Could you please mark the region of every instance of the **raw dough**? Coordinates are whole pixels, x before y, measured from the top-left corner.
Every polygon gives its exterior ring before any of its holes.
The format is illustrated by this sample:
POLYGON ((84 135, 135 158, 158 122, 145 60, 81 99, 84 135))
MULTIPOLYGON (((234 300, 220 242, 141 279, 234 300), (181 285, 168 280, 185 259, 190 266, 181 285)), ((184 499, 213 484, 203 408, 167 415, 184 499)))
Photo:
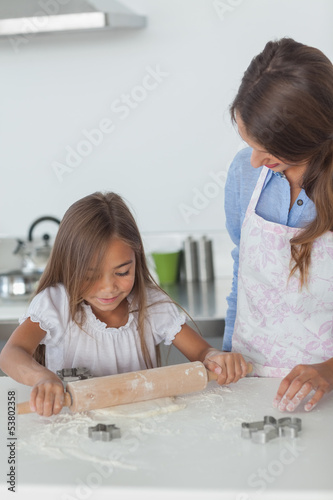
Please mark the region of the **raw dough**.
POLYGON ((145 418, 157 415, 181 410, 185 408, 187 404, 183 403, 177 402, 175 397, 167 397, 153 400, 134 403, 90 411, 89 414, 95 416, 93 417, 100 416, 124 417, 135 418, 145 418))

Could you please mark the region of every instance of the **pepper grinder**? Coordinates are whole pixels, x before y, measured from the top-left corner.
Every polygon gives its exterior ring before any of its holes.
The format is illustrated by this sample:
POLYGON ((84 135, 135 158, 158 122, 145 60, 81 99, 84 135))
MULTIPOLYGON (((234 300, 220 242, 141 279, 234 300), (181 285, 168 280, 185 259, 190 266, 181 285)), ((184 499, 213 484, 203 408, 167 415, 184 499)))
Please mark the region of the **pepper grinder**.
POLYGON ((206 236, 202 236, 198 242, 198 251, 199 273, 199 281, 210 281, 214 279, 213 253, 212 248, 212 241, 208 240, 206 236))

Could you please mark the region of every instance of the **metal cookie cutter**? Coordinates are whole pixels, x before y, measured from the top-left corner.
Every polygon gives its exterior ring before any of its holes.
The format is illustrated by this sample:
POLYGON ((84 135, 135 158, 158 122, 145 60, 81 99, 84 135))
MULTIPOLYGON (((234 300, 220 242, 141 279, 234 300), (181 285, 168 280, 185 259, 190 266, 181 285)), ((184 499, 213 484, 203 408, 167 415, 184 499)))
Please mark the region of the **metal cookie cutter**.
POLYGON ((89 371, 88 368, 82 367, 78 368, 67 368, 56 371, 56 373, 61 380, 62 380, 64 387, 66 387, 67 383, 70 382, 92 378, 92 376, 89 371))
POLYGON ((109 425, 99 423, 95 426, 91 427, 88 428, 88 434, 90 438, 95 441, 97 440, 106 441, 110 441, 116 438, 120 438, 121 437, 121 433, 119 428, 114 424, 107 424, 109 425))
POLYGON ((298 433, 302 427, 300 418, 290 417, 281 418, 277 420, 271 416, 265 416, 263 421, 249 423, 243 422, 242 427, 241 435, 243 438, 250 439, 254 442, 264 444, 273 439, 280 437, 287 437, 294 438, 298 436, 298 433))
POLYGON ((278 419, 277 423, 279 432, 279 436, 285 436, 293 438, 297 437, 299 432, 302 430, 302 422, 300 418, 294 417, 284 417, 286 418, 282 418, 278 419))

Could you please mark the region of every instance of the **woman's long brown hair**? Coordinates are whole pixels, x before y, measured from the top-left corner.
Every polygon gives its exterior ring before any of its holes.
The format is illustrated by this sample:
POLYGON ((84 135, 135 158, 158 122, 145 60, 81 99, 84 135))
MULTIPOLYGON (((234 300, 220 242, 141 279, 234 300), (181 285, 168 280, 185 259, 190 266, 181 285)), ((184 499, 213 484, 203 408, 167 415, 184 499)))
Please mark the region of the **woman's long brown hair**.
POLYGON ((284 38, 280 40, 268 42, 262 52, 253 59, 244 75, 238 92, 231 106, 231 117, 235 121, 237 112, 243 120, 248 135, 270 153, 285 163, 296 165, 307 163, 307 168, 303 177, 302 185, 308 197, 314 202, 316 210, 316 218, 291 239, 291 277, 296 271, 299 275, 301 287, 307 283, 311 258, 311 252, 314 241, 326 232, 333 230, 333 67, 331 61, 318 49, 301 44, 289 38, 284 38))
MULTIPOLYGON (((147 308, 146 289, 149 287, 161 290, 151 275, 148 268, 141 236, 134 218, 126 204, 119 195, 111 192, 106 193, 96 192, 77 201, 66 212, 59 227, 48 263, 39 283, 36 294, 49 287, 62 283, 68 294, 70 315, 73 320, 82 327, 84 319, 82 304, 84 295, 93 283, 92 281, 86 282, 87 269, 94 263, 101 263, 107 248, 112 238, 120 239, 130 246, 135 253, 136 265, 132 307, 138 311, 138 329, 143 357, 148 369, 153 366, 150 354, 145 339, 145 327, 147 308)), ((37 361, 43 364, 43 347, 41 344, 36 351, 34 356, 37 361)), ((156 351, 157 363, 160 364, 160 355, 158 345, 156 351)), ((95 272, 98 276, 98 268, 95 272)))

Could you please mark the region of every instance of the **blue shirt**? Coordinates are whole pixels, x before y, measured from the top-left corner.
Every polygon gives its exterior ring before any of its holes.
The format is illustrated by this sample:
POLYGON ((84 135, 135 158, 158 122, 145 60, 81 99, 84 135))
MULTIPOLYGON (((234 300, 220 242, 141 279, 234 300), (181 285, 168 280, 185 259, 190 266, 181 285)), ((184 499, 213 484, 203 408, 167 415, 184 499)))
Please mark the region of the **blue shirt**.
MULTIPOLYGON (((231 351, 233 331, 237 307, 237 292, 239 257, 239 249, 241 230, 247 208, 262 168, 252 168, 250 161, 252 148, 245 148, 236 155, 229 169, 225 189, 225 203, 226 227, 233 242, 236 246, 231 253, 234 261, 232 289, 231 293, 227 299, 228 305, 223 343, 223 350, 231 351)), ((301 228, 313 220, 316 214, 315 205, 307 196, 303 188, 297 199, 290 210, 290 185, 284 174, 269 171, 256 207, 256 213, 265 220, 291 227, 301 228)))

